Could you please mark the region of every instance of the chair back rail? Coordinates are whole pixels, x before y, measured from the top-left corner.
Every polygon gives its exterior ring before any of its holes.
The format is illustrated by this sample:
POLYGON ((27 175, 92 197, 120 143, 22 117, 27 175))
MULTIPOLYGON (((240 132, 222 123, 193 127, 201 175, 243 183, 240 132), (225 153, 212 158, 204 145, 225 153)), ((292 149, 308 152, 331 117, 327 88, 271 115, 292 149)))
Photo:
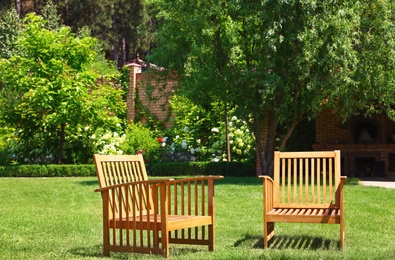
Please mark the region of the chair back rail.
POLYGON ((330 207, 339 207, 339 199, 337 195, 337 188, 340 182, 340 151, 331 151, 327 152, 291 152, 285 153, 275 152, 274 159, 273 206, 284 208, 291 207, 293 208, 298 207, 302 208, 317 207, 327 208, 330 207))

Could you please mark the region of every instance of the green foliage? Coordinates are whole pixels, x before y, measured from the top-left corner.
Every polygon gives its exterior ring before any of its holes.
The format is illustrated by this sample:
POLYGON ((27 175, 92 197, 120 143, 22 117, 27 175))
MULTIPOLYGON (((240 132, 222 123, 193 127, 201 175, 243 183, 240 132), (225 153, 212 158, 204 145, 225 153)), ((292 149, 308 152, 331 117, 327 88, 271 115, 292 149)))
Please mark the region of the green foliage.
POLYGON ((241 177, 256 176, 255 164, 246 163, 238 162, 167 162, 169 163, 161 162, 153 165, 150 170, 150 174, 156 176, 182 176, 189 175, 187 176, 208 175, 217 175, 226 176, 241 177))
POLYGON ((31 165, 9 166, 0 166, 0 177, 77 177, 96 176, 96 170, 94 165, 53 165, 50 164, 46 165, 31 165))
POLYGON ((149 161, 153 160, 157 160, 158 156, 158 151, 160 147, 160 144, 156 138, 152 136, 148 128, 143 127, 141 123, 130 123, 126 130, 126 135, 124 143, 120 146, 125 154, 135 154, 142 153, 145 159, 149 161))
POLYGON ((244 115, 251 115, 253 119, 252 128, 255 133, 262 133, 264 128, 268 130, 264 140, 256 139, 260 154, 260 163, 265 172, 271 172, 273 151, 277 138, 283 138, 280 142, 279 149, 284 149, 286 142, 297 124, 306 119, 312 119, 325 108, 335 108, 344 118, 363 110, 373 114, 384 107, 388 114, 393 114, 394 56, 394 6, 391 1, 361 1, 357 3, 350 1, 238 1, 162 1, 151 0, 151 5, 161 23, 159 24, 157 48, 152 52, 151 60, 158 65, 178 71, 182 76, 181 93, 195 99, 209 97, 220 100, 232 108, 239 108, 244 115), (284 128, 289 132, 282 134, 284 128))
POLYGON ((10 8, 5 12, 0 14, 0 58, 8 58, 12 56, 16 51, 15 42, 17 38, 20 34, 22 30, 22 23, 19 19, 19 17, 15 9, 16 8, 10 8))
POLYGON ((46 21, 40 17, 30 14, 25 20, 25 25, 21 35, 16 42, 20 55, 14 55, 8 59, 1 60, 2 71, 0 73, 4 86, 1 90, 2 98, 1 114, 5 124, 17 127, 13 141, 12 148, 19 162, 30 163, 46 163, 54 161, 59 153, 57 161, 61 163, 63 152, 65 156, 65 162, 76 163, 86 162, 87 158, 91 158, 93 148, 89 143, 89 139, 83 144, 77 130, 89 126, 94 134, 98 128, 103 128, 109 131, 116 131, 125 116, 125 102, 121 100, 122 91, 116 85, 118 75, 113 73, 110 78, 102 76, 95 68, 94 63, 101 56, 95 51, 96 45, 96 40, 90 37, 76 37, 67 26, 50 30, 46 28, 46 21), (77 151, 77 146, 82 149, 77 151), (71 147, 74 143, 76 147, 71 147))
MULTIPOLYGON (((176 95, 171 98, 170 106, 174 114, 171 129, 165 133, 162 143, 162 149, 165 150, 163 160, 186 161, 227 161, 225 116, 223 111, 223 105, 217 102, 214 102, 204 107, 193 102, 184 96, 176 95)), ((254 139, 252 132, 249 131, 249 123, 236 117, 238 110, 236 109, 228 111, 229 122, 228 126, 231 155, 231 161, 248 161, 253 162, 255 158, 254 139)))

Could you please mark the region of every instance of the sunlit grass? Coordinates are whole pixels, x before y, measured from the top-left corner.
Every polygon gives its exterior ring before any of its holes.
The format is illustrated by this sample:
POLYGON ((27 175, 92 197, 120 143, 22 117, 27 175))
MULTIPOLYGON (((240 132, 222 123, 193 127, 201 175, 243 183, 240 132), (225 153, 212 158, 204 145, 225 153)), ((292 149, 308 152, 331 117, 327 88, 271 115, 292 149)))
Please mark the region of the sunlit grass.
MULTIPOLYGON (((211 253, 204 246, 171 245, 170 259, 343 259, 395 259, 395 189, 389 189, 360 186, 351 178, 345 188, 346 222, 345 247, 343 251, 338 250, 339 234, 339 225, 276 223, 276 235, 269 249, 263 250, 262 184, 259 178, 226 178, 216 182, 215 200, 216 218, 216 251, 211 253)), ((99 186, 95 178, 0 178, 0 259, 102 259, 102 242, 101 195, 92 191, 99 186)), ((159 259, 162 257, 136 254, 114 253, 112 259, 159 259)))

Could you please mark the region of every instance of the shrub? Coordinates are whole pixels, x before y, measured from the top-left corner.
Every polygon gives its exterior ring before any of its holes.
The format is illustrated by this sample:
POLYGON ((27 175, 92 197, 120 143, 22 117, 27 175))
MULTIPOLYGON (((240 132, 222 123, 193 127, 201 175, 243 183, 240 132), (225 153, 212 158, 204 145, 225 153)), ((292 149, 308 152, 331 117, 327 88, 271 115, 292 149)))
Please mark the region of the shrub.
POLYGON ((156 176, 183 176, 212 175, 216 175, 240 177, 251 177, 256 176, 255 164, 238 162, 163 162, 152 165, 149 169, 150 174, 156 176))
POLYGON ((94 165, 39 165, 29 165, 7 166, 0 166, 0 177, 75 177, 96 176, 96 171, 94 165))
POLYGON ((140 153, 144 154, 145 161, 146 160, 152 161, 157 160, 160 146, 160 144, 156 138, 152 137, 150 132, 148 128, 143 127, 141 123, 131 123, 128 127, 126 131, 126 135, 125 140, 121 146, 121 148, 125 154, 136 154, 140 153))

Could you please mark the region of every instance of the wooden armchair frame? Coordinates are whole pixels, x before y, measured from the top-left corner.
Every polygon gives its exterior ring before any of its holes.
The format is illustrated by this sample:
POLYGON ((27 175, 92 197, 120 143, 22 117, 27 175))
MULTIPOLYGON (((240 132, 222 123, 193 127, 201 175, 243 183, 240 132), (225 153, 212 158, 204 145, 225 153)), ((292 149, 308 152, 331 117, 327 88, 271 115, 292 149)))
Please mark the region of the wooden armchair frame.
POLYGON ((206 245, 210 251, 214 251, 215 243, 214 220, 214 181, 223 178, 222 176, 206 176, 176 180, 168 179, 148 180, 144 162, 142 155, 94 155, 95 163, 100 186, 96 191, 102 193, 103 213, 103 255, 108 256, 110 251, 160 254, 169 257, 169 243, 206 245))
POLYGON ((276 151, 274 155, 274 180, 268 176, 259 176, 263 179, 264 225, 264 248, 268 248, 268 242, 274 235, 275 222, 323 223, 340 225, 340 248, 344 247, 344 191, 343 187, 346 181, 346 177, 341 175, 341 156, 340 151, 310 152, 280 152, 276 151))

